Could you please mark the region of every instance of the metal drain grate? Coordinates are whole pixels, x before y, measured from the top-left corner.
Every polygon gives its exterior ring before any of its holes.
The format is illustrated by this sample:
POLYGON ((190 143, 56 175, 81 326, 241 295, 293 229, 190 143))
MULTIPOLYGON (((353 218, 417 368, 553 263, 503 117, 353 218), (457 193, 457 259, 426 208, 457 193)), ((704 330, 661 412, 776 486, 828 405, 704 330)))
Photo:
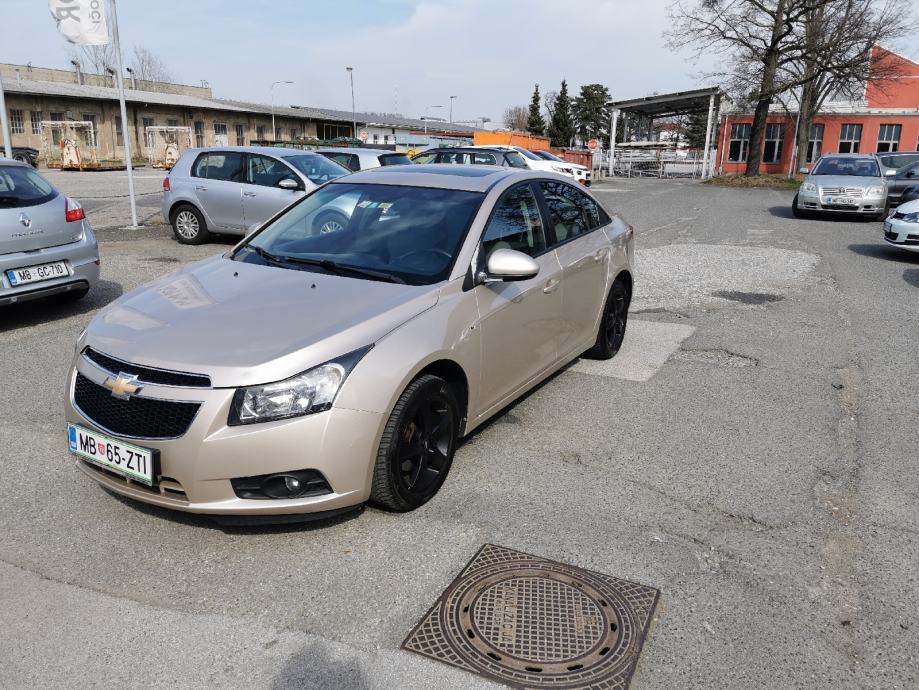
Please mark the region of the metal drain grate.
POLYGON ((636 663, 659 594, 657 589, 486 543, 404 641, 402 648, 515 687, 573 689, 586 687, 601 689, 626 688, 636 663))

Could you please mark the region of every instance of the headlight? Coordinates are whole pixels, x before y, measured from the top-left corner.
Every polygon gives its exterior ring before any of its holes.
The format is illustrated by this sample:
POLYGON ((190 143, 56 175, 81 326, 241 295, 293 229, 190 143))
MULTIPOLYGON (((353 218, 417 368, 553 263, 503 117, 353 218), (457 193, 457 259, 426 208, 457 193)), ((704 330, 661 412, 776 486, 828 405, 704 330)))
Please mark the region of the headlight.
POLYGON ((569 170, 563 167, 552 165, 554 166, 551 166, 553 171, 564 174, 569 174, 569 170))
POLYGON ((800 191, 804 193, 810 193, 817 194, 817 188, 815 184, 810 182, 806 182, 801 185, 800 191))
POLYGON ((320 365, 283 381, 238 389, 235 393, 228 421, 230 426, 272 421, 322 412, 330 408, 341 386, 352 369, 372 347, 368 346, 320 365))
POLYGON ((878 197, 883 195, 883 187, 873 186, 875 187, 869 187, 865 192, 865 197, 878 197))
POLYGON ((905 222, 912 223, 919 223, 919 212, 913 212, 911 213, 907 213, 902 215, 898 220, 901 220, 905 222))

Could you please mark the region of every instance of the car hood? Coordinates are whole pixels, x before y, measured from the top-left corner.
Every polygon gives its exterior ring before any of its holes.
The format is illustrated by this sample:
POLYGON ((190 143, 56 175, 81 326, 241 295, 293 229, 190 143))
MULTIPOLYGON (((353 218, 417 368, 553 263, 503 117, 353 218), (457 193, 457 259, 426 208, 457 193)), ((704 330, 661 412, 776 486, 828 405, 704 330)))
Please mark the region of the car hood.
POLYGON ((919 200, 914 200, 899 205, 896 209, 896 212, 904 214, 911 213, 915 213, 919 212, 919 200))
POLYGON ((264 383, 284 379, 328 360, 372 344, 397 327, 436 304, 439 290, 437 286, 414 286, 386 283, 233 261, 222 255, 191 265, 129 293, 102 310, 90 324, 82 344, 120 360, 151 367, 210 375, 213 387, 232 387, 264 383))
POLYGON ((812 182, 822 187, 849 187, 866 188, 872 186, 885 186, 885 181, 879 177, 864 177, 841 175, 810 175, 807 179, 808 182, 812 182))

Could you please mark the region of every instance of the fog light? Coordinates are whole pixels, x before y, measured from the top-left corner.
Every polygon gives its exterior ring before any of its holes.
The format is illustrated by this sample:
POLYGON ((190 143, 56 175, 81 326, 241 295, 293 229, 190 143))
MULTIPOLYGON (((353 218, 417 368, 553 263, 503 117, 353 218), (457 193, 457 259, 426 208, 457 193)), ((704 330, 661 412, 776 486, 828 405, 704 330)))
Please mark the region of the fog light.
POLYGON ((239 498, 260 500, 283 499, 291 499, 323 494, 332 492, 331 488, 321 473, 315 470, 298 470, 243 478, 231 479, 231 483, 236 494, 239 498))

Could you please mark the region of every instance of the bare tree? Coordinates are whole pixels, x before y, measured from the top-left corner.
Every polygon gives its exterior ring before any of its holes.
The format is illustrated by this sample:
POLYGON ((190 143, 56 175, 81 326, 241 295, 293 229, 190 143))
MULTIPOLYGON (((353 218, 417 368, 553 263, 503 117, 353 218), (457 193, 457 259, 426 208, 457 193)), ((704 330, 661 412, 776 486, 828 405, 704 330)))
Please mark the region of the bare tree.
POLYGON ((509 129, 517 131, 526 131, 528 123, 529 113, 528 108, 521 106, 512 106, 505 109, 503 116, 504 125, 509 129))
POLYGON ((111 43, 103 45, 84 45, 79 47, 79 50, 75 49, 68 50, 68 54, 71 60, 79 63, 82 70, 102 75, 106 75, 109 69, 114 69, 116 62, 113 45, 111 43))
POLYGON ((547 120, 551 121, 554 115, 555 104, 558 97, 558 91, 553 90, 545 93, 543 97, 543 103, 548 115, 547 120))
POLYGON ((131 61, 131 66, 137 79, 152 82, 172 82, 173 76, 163 60, 157 55, 143 46, 135 45, 131 61))
POLYGON ((750 100, 755 107, 745 175, 758 176, 762 155, 762 147, 769 108, 775 96, 787 88, 777 83, 777 75, 784 58, 795 49, 794 33, 801 19, 808 12, 833 0, 695 0, 690 8, 678 0, 670 7, 675 29, 667 33, 671 46, 678 48, 694 47, 699 55, 704 53, 725 55, 733 69, 732 75, 736 81, 748 81, 750 100))

